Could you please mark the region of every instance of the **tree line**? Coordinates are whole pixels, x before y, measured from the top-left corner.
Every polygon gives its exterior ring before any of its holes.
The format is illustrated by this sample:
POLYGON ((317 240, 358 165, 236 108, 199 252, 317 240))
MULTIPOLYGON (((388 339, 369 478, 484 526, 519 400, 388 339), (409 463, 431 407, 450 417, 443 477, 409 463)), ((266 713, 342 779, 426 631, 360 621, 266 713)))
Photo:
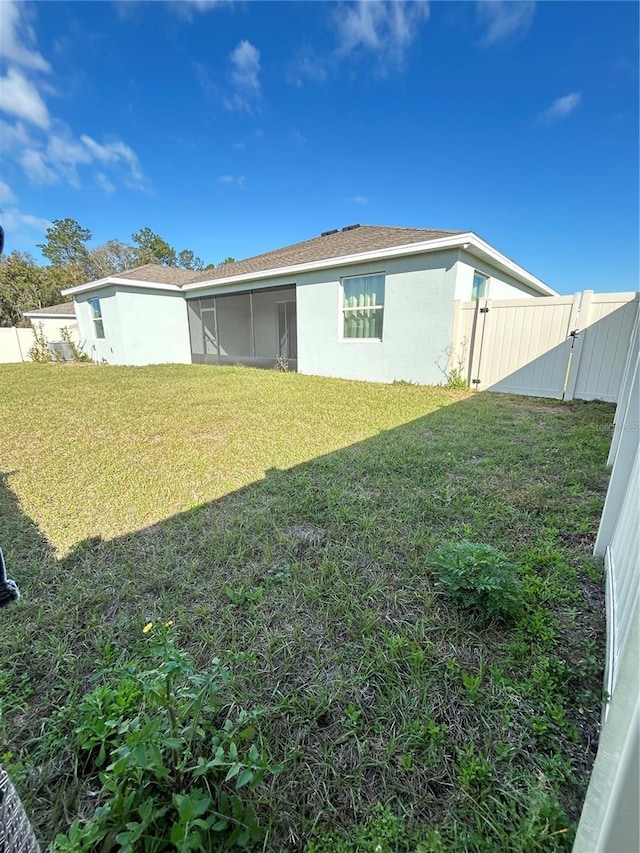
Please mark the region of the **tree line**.
MULTIPOLYGON (((194 271, 215 268, 213 263, 205 264, 190 248, 178 252, 167 241, 146 226, 133 234, 129 244, 115 239, 93 248, 87 246, 92 238, 92 232, 69 217, 61 220, 55 220, 45 233, 45 242, 37 246, 48 263, 39 264, 31 254, 15 250, 0 259, 0 326, 26 325, 23 313, 63 302, 61 290, 107 277, 141 265, 154 264, 194 271)), ((235 260, 229 256, 221 264, 231 263, 235 260)))

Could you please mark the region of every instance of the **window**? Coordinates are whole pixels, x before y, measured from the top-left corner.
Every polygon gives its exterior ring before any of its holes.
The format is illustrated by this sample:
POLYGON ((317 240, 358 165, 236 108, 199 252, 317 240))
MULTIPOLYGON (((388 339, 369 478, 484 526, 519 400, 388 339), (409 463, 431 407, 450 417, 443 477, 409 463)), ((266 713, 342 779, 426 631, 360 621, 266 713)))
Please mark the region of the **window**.
POLYGON ((472 300, 477 300, 488 296, 488 277, 476 272, 475 272, 473 277, 472 296, 472 300))
POLYGON ((105 338, 103 322, 100 303, 100 299, 94 298, 89 300, 91 308, 92 316, 96 338, 101 339, 105 338))
POLYGON ((377 274, 343 278, 342 283, 343 339, 367 339, 382 340, 384 295, 385 279, 384 274, 377 274))

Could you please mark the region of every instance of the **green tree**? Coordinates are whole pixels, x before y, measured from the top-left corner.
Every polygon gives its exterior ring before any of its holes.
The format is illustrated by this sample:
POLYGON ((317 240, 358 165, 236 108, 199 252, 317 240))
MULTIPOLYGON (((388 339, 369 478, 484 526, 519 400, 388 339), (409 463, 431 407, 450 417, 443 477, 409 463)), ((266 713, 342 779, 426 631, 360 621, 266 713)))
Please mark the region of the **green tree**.
POLYGON ((92 235, 90 230, 82 227, 74 220, 70 218, 59 220, 54 220, 53 224, 45 231, 46 243, 36 245, 42 250, 42 255, 49 260, 53 266, 81 266, 85 260, 88 250, 85 244, 90 240, 92 235))
POLYGON ((204 264, 201 258, 196 255, 191 249, 185 249, 178 253, 177 258, 178 266, 186 270, 201 270, 204 268, 204 264))
POLYGON ((49 268, 41 268, 30 254, 13 250, 7 257, 0 258, 0 326, 26 325, 22 312, 40 308, 61 302, 59 275, 49 273, 49 268))
POLYGON ((145 227, 132 235, 132 239, 136 246, 134 250, 135 265, 158 264, 166 266, 175 266, 177 262, 175 249, 162 238, 147 227, 145 227))
POLYGON ((236 259, 232 257, 228 257, 226 258, 220 262, 218 266, 220 266, 236 262, 236 259))

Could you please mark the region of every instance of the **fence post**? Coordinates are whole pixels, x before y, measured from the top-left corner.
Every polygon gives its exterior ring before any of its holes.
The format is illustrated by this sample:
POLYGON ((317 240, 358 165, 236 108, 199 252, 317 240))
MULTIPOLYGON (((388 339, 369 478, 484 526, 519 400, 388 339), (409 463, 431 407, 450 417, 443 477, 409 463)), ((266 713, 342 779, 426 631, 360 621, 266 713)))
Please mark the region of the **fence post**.
POLYGON ((583 340, 590 318, 591 299, 594 291, 588 290, 581 293, 579 292, 574 295, 570 316, 568 333, 579 329, 578 335, 574 337, 569 355, 563 400, 567 401, 574 399, 583 345, 583 340))
POLYGON ((480 319, 480 328, 479 332, 480 336, 478 352, 478 356, 475 362, 474 371, 475 375, 472 378, 472 383, 475 379, 479 380, 474 386, 478 391, 490 384, 481 374, 484 354, 486 361, 486 350, 490 347, 488 339, 489 331, 487 328, 487 320, 492 303, 492 299, 486 298, 481 308, 480 305, 482 300, 478 299, 478 311, 476 316, 482 315, 480 319))
POLYGON ((14 326, 14 328, 16 335, 16 339, 22 363, 23 362, 25 361, 23 354, 22 349, 22 347, 20 341, 20 337, 18 328, 14 326))

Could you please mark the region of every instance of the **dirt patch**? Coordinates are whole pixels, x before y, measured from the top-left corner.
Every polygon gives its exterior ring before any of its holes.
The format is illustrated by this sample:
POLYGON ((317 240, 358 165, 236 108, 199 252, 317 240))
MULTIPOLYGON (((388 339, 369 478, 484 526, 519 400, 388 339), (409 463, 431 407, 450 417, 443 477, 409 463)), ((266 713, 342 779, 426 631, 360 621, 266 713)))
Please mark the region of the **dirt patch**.
POLYGON ((557 535, 560 540, 565 544, 574 547, 584 548, 592 551, 595 543, 596 533, 578 533, 567 531, 559 531, 557 535))
POLYGON ((301 553, 309 547, 317 547, 325 542, 327 535, 327 530, 310 523, 305 523, 287 528, 284 532, 284 536, 291 541, 297 554, 301 553))

